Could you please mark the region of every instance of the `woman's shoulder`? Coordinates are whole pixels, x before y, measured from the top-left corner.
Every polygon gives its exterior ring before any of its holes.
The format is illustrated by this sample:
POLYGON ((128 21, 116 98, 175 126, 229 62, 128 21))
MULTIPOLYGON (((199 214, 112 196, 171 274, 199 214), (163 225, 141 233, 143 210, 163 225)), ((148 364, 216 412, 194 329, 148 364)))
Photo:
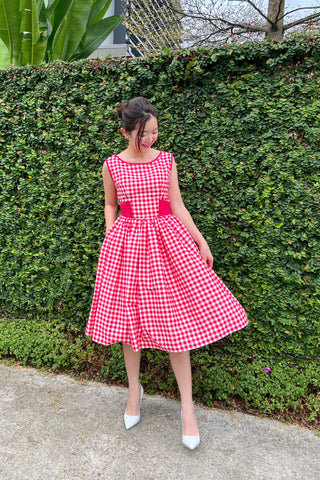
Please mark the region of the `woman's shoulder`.
POLYGON ((106 157, 105 156, 103 163, 104 165, 108 165, 112 163, 112 162, 118 158, 118 154, 113 154, 106 157))
POLYGON ((163 151, 164 150, 161 151, 162 155, 170 156, 173 157, 173 154, 171 152, 163 151))
POLYGON ((103 171, 105 172, 109 171, 110 176, 113 178, 114 178, 114 173, 116 168, 117 162, 116 160, 117 156, 116 154, 112 154, 103 160, 103 171))
POLYGON ((174 155, 170 152, 165 151, 161 151, 161 155, 166 161, 168 165, 170 170, 171 170, 173 165, 174 159, 174 155))

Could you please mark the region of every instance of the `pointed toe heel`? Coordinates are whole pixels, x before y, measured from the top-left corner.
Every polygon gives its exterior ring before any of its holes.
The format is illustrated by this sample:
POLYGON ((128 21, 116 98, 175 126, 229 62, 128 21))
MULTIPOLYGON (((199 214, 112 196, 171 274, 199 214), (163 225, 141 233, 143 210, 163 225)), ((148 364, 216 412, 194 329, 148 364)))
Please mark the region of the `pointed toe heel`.
MULTIPOLYGON (((133 416, 127 415, 125 412, 124 417, 124 423, 127 430, 129 430, 140 422, 140 410, 138 416, 133 416)), ((144 391, 143 388, 140 383, 140 401, 139 410, 140 408, 142 399, 144 391)))
MULTIPOLYGON (((191 450, 194 450, 200 443, 200 436, 199 434, 195 436, 187 436, 182 434, 182 442, 184 446, 191 450)), ((181 412, 181 421, 182 419, 182 410, 181 412)))
POLYGON ((126 429, 128 430, 130 429, 140 422, 140 415, 136 416, 130 416, 125 413, 124 416, 124 421, 126 429))
POLYGON ((182 442, 184 446, 191 450, 194 450, 200 443, 200 437, 199 435, 195 436, 186 436, 182 435, 182 442))

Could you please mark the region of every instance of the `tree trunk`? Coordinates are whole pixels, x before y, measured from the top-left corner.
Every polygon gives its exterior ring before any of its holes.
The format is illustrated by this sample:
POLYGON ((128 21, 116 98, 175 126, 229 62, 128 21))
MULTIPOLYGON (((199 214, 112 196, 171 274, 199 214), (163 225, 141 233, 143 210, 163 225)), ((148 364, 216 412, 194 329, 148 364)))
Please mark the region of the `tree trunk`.
POLYGON ((272 24, 270 24, 267 32, 266 33, 266 38, 281 40, 283 39, 284 32, 283 28, 284 20, 283 18, 285 5, 285 0, 269 0, 268 7, 268 17, 272 24))

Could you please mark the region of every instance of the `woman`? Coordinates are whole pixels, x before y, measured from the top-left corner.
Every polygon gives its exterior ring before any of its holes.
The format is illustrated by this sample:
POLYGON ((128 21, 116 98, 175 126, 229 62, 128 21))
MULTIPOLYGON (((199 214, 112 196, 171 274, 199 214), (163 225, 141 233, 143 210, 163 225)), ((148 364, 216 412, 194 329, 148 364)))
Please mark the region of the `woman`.
POLYGON ((181 395, 182 441, 185 446, 192 450, 199 445, 200 439, 192 397, 192 378, 189 351, 215 341, 246 326, 248 322, 245 312, 239 303, 212 269, 213 257, 206 241, 195 225, 190 214, 184 205, 179 188, 176 164, 173 155, 153 148, 158 136, 157 112, 145 97, 135 97, 118 109, 118 114, 121 119, 121 131, 128 142, 127 148, 119 154, 114 154, 105 161, 103 168, 105 204, 106 236, 100 252, 93 301, 86 331, 96 342, 108 345, 122 341, 129 386, 129 396, 124 417, 125 426, 128 430, 140 421, 140 405, 144 390, 139 383, 140 353, 142 348, 155 348, 168 351, 181 395), (122 214, 117 219, 118 199, 122 214))

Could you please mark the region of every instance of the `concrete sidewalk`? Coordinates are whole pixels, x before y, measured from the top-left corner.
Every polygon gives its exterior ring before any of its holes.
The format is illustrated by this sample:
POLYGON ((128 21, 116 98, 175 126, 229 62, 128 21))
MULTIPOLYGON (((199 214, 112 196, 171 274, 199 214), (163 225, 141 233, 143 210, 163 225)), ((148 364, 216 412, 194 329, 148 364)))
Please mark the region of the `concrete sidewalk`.
POLYGON ((203 480, 320 480, 320 438, 310 430, 244 414, 196 407, 202 444, 194 451, 188 451, 181 442, 180 404, 176 401, 169 401, 159 396, 144 396, 141 409, 141 422, 131 430, 126 431, 123 424, 123 417, 128 390, 92 382, 81 383, 66 376, 40 373, 33 369, 0 364, 0 480, 122 480, 126 479, 145 480, 203 480))

